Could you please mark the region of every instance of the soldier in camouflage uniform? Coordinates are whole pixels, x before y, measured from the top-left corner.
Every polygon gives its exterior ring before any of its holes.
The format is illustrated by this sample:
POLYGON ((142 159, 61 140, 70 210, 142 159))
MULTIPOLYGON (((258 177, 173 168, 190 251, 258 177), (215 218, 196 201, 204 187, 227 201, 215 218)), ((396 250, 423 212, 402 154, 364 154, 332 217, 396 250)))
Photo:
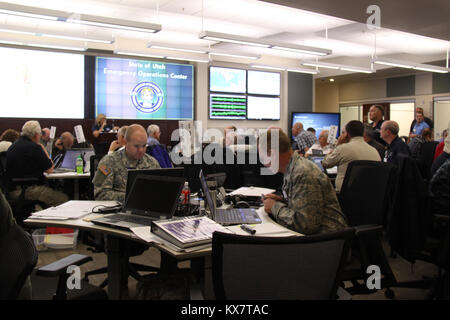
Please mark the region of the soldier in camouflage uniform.
POLYGON ((105 156, 100 162, 93 180, 94 188, 94 196, 96 200, 111 200, 124 201, 127 181, 127 169, 147 169, 160 168, 158 161, 154 158, 145 153, 146 152, 147 134, 145 129, 141 125, 133 124, 127 130, 125 136, 126 144, 124 149, 105 156))
POLYGON ((263 134, 260 138, 260 153, 265 153, 261 158, 270 154, 266 150, 279 153, 279 166, 278 171, 284 173, 283 192, 283 197, 278 196, 273 194, 265 195, 264 205, 266 213, 271 213, 277 222, 286 227, 303 234, 307 235, 339 231, 347 227, 346 219, 342 213, 336 194, 328 178, 313 162, 308 160, 293 152, 286 134, 280 130, 279 133, 279 150, 270 149, 272 130, 268 130, 267 134, 263 134))

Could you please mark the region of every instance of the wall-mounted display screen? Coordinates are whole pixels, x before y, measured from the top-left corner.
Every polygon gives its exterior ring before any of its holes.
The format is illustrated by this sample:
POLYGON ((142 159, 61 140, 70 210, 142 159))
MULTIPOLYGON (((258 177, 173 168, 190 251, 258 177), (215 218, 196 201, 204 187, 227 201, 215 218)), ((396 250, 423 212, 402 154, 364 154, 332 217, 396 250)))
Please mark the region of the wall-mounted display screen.
POLYGON ((281 74, 276 72, 269 72, 249 70, 218 67, 210 66, 210 82, 209 119, 227 119, 231 120, 236 119, 261 120, 280 120, 280 94, 281 90, 280 85, 281 74))
POLYGON ((84 118, 84 55, 11 48, 0 48, 0 86, 1 90, 0 99, 1 112, 0 117, 16 118, 72 118, 79 119, 84 118))
POLYGON ((280 120, 280 97, 268 97, 252 96, 248 96, 247 109, 247 119, 252 120, 280 120))
POLYGON ((167 120, 193 120, 194 112, 194 87, 193 66, 186 64, 167 63, 142 60, 96 57, 95 103, 96 107, 95 112, 96 116, 101 113, 112 119, 144 119, 167 120))
POLYGON ((210 91, 232 93, 246 93, 246 70, 218 67, 210 67, 210 91))
POLYGON ((210 109, 209 119, 246 119, 247 97, 244 95, 238 95, 216 94, 210 94, 210 109))
POLYGON ((340 113, 318 113, 296 112, 292 112, 292 127, 296 122, 301 122, 303 125, 304 131, 311 127, 316 130, 316 137, 318 138, 321 131, 324 130, 329 130, 330 126, 337 126, 338 128, 337 134, 336 138, 340 133, 340 113))
POLYGON ((248 94, 274 95, 280 95, 280 73, 271 72, 267 72, 248 70, 248 94))

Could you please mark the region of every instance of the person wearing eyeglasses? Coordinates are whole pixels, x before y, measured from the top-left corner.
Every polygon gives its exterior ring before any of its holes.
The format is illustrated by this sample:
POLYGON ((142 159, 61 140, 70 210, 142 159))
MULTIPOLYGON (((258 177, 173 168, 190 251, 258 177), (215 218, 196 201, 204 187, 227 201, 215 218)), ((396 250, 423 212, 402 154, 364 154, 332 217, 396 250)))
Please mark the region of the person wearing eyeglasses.
POLYGON ((128 127, 125 134, 125 148, 120 151, 114 152, 105 156, 100 162, 93 180, 95 200, 109 200, 124 201, 127 181, 127 169, 147 169, 160 168, 158 161, 146 153, 147 139, 147 132, 140 124, 133 124, 128 127))

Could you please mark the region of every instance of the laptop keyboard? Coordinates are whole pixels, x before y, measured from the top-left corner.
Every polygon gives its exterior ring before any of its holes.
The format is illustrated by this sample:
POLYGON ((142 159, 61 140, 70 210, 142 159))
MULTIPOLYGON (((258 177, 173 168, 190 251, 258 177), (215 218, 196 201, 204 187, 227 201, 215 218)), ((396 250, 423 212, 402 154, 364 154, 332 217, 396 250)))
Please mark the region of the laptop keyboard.
POLYGON ((216 219, 218 218, 219 219, 221 223, 247 223, 251 222, 253 223, 257 223, 259 222, 248 221, 250 220, 261 221, 258 216, 253 217, 249 216, 241 211, 240 209, 216 209, 216 219))
POLYGON ((111 220, 111 222, 119 222, 121 221, 133 223, 145 225, 150 225, 153 219, 146 217, 142 217, 134 215, 115 214, 104 218, 111 220))

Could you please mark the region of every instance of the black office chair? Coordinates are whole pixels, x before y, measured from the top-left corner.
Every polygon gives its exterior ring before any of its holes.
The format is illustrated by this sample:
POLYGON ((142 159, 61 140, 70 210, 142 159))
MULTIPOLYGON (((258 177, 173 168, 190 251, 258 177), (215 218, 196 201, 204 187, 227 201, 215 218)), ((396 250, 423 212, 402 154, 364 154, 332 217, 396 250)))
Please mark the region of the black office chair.
POLYGON ((6 169, 6 152, 0 152, 0 186, 3 193, 5 194, 14 214, 16 221, 23 229, 29 230, 30 228, 24 225, 23 221, 30 216, 31 213, 35 211, 35 206, 38 205, 44 209, 48 207, 46 204, 38 200, 26 200, 25 195, 26 189, 30 186, 35 185, 39 182, 37 178, 18 178, 8 179, 6 169), (7 196, 10 189, 17 186, 20 187, 21 191, 18 199, 12 199, 7 196))
POLYGON ((360 160, 349 163, 338 198, 343 212, 347 218, 349 226, 354 227, 356 231, 352 250, 353 258, 359 260, 359 268, 346 268, 343 273, 343 281, 351 281, 352 286, 344 288, 352 294, 369 294, 376 291, 367 288, 365 284, 370 274, 365 273, 369 265, 379 265, 383 276, 381 283, 382 288, 387 288, 396 282, 394 275, 386 257, 382 246, 383 228, 387 223, 387 212, 394 184, 394 167, 389 164, 377 161, 360 160), (359 280, 363 280, 364 284, 360 285, 359 280))
POLYGON ((214 291, 216 298, 220 300, 228 299, 237 300, 282 299, 295 300, 322 299, 336 299, 340 280, 340 273, 345 263, 351 241, 355 230, 350 228, 339 232, 313 236, 285 237, 265 237, 245 236, 215 232, 212 241, 212 268, 214 291))
POLYGON ((431 142, 426 142, 422 144, 420 150, 418 158, 418 166, 424 179, 427 181, 431 179, 431 169, 434 158, 435 151, 437 146, 440 143, 436 141, 429 141, 431 142))
POLYGON ((53 298, 54 300, 75 299, 107 299, 106 292, 85 282, 80 282, 81 290, 67 290, 66 281, 70 275, 66 271, 68 266, 73 265, 79 266, 93 259, 88 256, 75 254, 38 269, 33 272, 38 260, 38 252, 29 234, 24 231, 20 226, 13 224, 7 233, 0 238, 0 273, 0 300, 8 299, 9 300, 17 299, 28 277, 32 274, 31 279, 32 292, 39 293, 33 296, 38 299, 53 298), (39 276, 48 277, 59 277, 58 281, 50 281, 44 280, 39 276), (44 292, 48 292, 48 295, 43 295, 44 292))

